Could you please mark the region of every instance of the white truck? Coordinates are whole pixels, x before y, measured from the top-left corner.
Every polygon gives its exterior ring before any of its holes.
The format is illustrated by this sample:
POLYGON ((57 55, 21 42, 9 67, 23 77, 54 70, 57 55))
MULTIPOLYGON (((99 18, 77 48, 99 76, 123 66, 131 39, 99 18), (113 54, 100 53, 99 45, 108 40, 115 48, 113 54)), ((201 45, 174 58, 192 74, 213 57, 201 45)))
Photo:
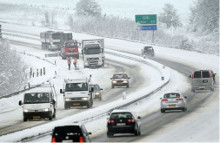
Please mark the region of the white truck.
POLYGON ((41 48, 44 49, 53 51, 56 50, 61 50, 62 47, 64 42, 68 41, 66 40, 71 40, 72 38, 72 33, 57 32, 53 31, 47 31, 45 32, 41 32, 40 34, 41 48))
POLYGON ((105 60, 104 49, 104 39, 92 39, 88 40, 82 40, 82 57, 84 64, 84 68, 90 67, 88 68, 95 67, 103 67, 104 65, 105 60))
POLYGON ((22 106, 23 110, 23 121, 27 121, 29 119, 34 119, 49 118, 50 121, 51 119, 56 117, 57 101, 57 96, 55 91, 54 86, 50 85, 43 85, 40 87, 38 87, 25 92, 23 99, 23 101, 21 100, 19 101, 19 105, 22 106))
POLYGON ((89 85, 89 80, 86 79, 88 78, 84 78, 82 79, 65 79, 64 82, 63 89, 60 89, 60 93, 62 93, 64 97, 64 108, 67 109, 71 107, 83 106, 87 106, 87 108, 88 108, 92 107, 93 103, 93 99, 94 97, 93 93, 94 89, 92 87, 90 90, 89 85))

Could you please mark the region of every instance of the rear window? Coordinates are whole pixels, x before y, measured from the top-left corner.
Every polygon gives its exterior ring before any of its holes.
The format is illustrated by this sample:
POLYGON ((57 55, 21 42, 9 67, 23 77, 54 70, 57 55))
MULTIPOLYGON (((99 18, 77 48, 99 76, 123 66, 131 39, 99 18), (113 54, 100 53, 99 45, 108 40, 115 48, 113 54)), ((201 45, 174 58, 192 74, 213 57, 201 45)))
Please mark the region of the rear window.
POLYGON ((203 78, 209 78, 210 76, 209 75, 209 71, 204 71, 202 72, 203 78))
POLYGON ((201 71, 196 71, 198 72, 194 72, 194 78, 201 78, 201 71))
POLYGON ((169 94, 165 94, 164 97, 165 98, 179 98, 180 96, 180 94, 178 93, 167 93, 169 94))
POLYGON ((121 113, 112 113, 110 117, 110 119, 121 119, 125 118, 128 119, 133 118, 132 114, 128 112, 125 112, 121 113))
POLYGON ((64 126, 62 127, 55 127, 53 131, 53 137, 59 138, 61 139, 65 139, 67 135, 68 136, 69 136, 70 140, 71 139, 70 137, 72 136, 76 137, 79 136, 83 136, 81 129, 79 126, 64 126))

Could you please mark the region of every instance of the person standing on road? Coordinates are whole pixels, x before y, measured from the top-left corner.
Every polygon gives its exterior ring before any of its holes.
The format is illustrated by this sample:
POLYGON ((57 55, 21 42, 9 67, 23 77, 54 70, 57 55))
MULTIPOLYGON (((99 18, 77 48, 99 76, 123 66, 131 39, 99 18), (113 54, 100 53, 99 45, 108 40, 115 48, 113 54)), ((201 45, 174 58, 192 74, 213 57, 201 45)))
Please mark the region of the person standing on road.
POLYGON ((71 64, 71 60, 70 56, 67 60, 68 68, 70 71, 71 64))
POLYGON ((73 63, 75 67, 75 71, 76 70, 77 58, 74 58, 74 63, 73 63))

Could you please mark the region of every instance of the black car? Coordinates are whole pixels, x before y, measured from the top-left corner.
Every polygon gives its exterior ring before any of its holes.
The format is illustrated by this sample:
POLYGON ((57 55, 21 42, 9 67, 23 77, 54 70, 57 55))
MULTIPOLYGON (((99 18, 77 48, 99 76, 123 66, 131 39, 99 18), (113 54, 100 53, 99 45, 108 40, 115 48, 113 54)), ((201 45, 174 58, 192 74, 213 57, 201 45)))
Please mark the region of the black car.
POLYGON ((144 58, 147 56, 149 56, 154 57, 155 53, 153 47, 151 46, 145 46, 142 50, 142 52, 141 53, 144 58))
POLYGON ((141 134, 140 125, 141 127, 141 120, 140 122, 141 117, 137 116, 133 113, 127 110, 115 110, 111 112, 110 117, 108 120, 107 127, 107 135, 108 137, 112 137, 115 135, 113 134, 124 133, 132 133, 137 136, 141 134))
POLYGON ((52 137, 52 141, 53 143, 58 142, 91 142, 90 137, 89 139, 90 132, 87 132, 87 131, 84 125, 68 125, 64 126, 58 126, 53 129, 52 137))

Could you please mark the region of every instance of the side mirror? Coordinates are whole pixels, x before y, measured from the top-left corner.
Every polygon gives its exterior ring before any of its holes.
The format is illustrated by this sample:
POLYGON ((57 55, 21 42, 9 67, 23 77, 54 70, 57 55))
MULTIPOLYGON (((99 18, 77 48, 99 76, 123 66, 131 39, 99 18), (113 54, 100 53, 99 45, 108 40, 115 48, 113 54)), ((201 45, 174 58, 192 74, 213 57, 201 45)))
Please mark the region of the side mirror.
POLYGON ((92 87, 91 86, 90 92, 94 92, 94 88, 92 87))
POLYGON ((100 90, 103 90, 101 87, 100 90))
POLYGON ((53 104, 57 103, 56 102, 53 98, 52 103, 53 104))
POLYGON ((184 96, 184 98, 187 98, 187 96, 184 96))
POLYGON ((89 131, 88 135, 92 135, 91 131, 90 133, 89 131))
POLYGON ((22 105, 22 101, 20 99, 19 104, 20 107, 22 105))
POLYGON ((127 78, 130 79, 130 77, 127 78))
POLYGON ((110 78, 111 80, 113 79, 111 78, 110 78))
POLYGON ((64 93, 62 89, 60 89, 60 93, 64 93))
POLYGON ((160 99, 161 100, 162 100, 161 96, 160 99))
POLYGON ((139 117, 138 115, 138 119, 141 119, 140 115, 139 117))

